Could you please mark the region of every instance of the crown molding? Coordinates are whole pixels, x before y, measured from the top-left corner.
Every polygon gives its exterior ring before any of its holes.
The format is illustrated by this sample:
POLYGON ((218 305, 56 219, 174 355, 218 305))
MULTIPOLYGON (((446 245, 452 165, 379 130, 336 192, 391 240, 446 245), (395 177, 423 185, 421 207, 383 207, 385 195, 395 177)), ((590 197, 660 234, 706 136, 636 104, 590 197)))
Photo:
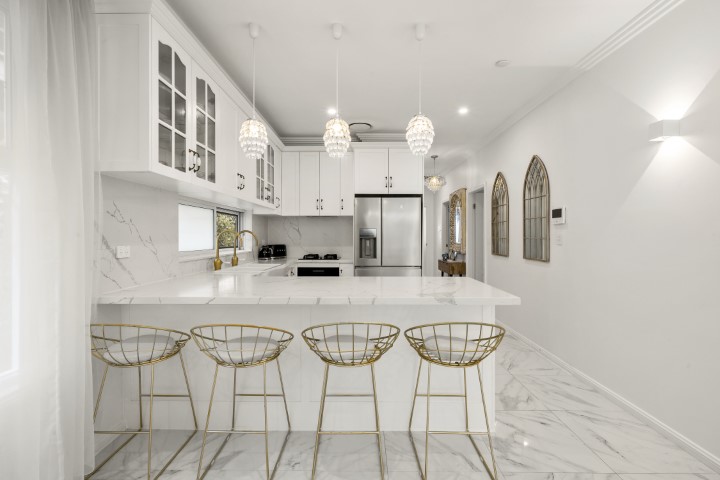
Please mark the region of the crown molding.
POLYGON ((481 148, 487 145, 567 86, 572 82, 604 60, 635 37, 644 31, 686 0, 656 0, 581 59, 563 75, 542 92, 507 118, 483 139, 480 144, 481 148))
POLYGON ((371 133, 359 133, 355 134, 361 142, 405 142, 406 140, 405 133, 403 132, 394 133, 392 132, 383 133, 379 132, 375 132, 371 133))
POLYGON ((280 139, 284 144, 286 146, 324 146, 324 142, 322 137, 306 136, 304 137, 299 136, 295 137, 280 137, 280 139))

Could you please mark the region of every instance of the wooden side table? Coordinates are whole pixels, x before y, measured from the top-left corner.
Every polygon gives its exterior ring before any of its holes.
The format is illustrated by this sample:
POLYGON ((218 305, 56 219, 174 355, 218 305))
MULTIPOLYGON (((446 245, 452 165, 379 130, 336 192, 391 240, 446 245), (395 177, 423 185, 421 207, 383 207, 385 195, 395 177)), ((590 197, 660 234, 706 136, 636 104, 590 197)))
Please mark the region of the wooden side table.
POLYGON ((451 277, 455 275, 464 276, 466 273, 466 263, 463 261, 442 260, 438 260, 438 268, 441 272, 441 276, 443 276, 447 273, 451 277))

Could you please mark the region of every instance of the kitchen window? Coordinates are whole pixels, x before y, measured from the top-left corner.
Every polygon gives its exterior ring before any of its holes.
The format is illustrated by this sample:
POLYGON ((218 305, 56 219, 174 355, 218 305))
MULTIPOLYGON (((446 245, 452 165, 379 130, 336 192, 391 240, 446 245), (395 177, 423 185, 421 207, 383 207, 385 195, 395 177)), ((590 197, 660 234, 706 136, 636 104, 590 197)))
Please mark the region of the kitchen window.
MULTIPOLYGON (((178 247, 180 252, 210 252, 214 250, 216 237, 222 230, 231 230, 238 233, 242 228, 243 213, 219 207, 209 205, 182 203, 178 205, 178 247)), ((225 234, 219 240, 221 249, 232 248, 236 245, 237 239, 233 234, 225 234)))

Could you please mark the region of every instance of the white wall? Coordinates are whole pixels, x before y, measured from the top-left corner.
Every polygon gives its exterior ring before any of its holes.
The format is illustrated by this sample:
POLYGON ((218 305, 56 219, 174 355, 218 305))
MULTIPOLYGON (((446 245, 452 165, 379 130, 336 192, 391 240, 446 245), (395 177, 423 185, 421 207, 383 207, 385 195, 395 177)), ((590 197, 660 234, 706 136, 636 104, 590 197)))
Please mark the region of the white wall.
MULTIPOLYGON (((502 171, 508 182, 510 197, 510 258, 489 256, 488 282, 522 297, 522 307, 499 308, 497 317, 715 455, 720 457, 720 380, 720 187, 720 3, 715 0, 689 0, 523 119, 481 152, 479 161, 448 175, 448 180, 467 176, 467 186, 492 185, 496 171, 502 171), (550 264, 528 261, 522 259, 522 185, 527 166, 534 153, 543 158, 549 172, 552 206, 568 206, 568 224, 551 228, 552 237, 562 237, 562 245, 551 245, 550 264), (658 119, 682 117, 683 139, 661 143, 648 143, 648 125, 658 119)), ((446 188, 454 190, 453 179, 446 188)))

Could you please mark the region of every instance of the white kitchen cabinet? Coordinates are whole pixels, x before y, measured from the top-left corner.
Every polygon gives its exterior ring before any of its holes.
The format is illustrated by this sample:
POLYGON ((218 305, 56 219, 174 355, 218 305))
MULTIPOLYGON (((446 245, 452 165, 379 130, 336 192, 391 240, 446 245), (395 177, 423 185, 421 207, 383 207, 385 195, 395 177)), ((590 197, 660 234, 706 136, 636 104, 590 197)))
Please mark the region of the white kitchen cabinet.
MULTIPOLYGON (((343 215, 343 205, 349 201, 343 201, 342 163, 340 159, 334 159, 324 152, 311 152, 305 151, 299 153, 297 183, 299 207, 296 214, 296 209, 289 209, 283 212, 283 216, 295 214, 302 216, 338 216, 343 215)), ((295 186, 290 184, 290 179, 288 178, 288 192, 295 186)), ((285 155, 291 153, 286 151, 285 155)))
POLYGON ((346 153, 340 163, 340 216, 353 216, 354 212, 354 197, 355 193, 354 174, 354 155, 351 153, 346 153))
POLYGON ((299 184, 299 172, 300 152, 283 152, 282 157, 282 198, 281 211, 283 216, 300 216, 299 184))
POLYGON ((178 19, 166 14, 170 9, 161 1, 147 2, 149 9, 143 13, 129 14, 120 6, 115 14, 112 5, 106 5, 102 14, 96 15, 98 46, 98 168, 101 173, 181 193, 185 196, 241 208, 265 207, 271 213, 282 197, 277 184, 281 178, 278 146, 274 144, 263 170, 263 182, 262 201, 258 200, 255 162, 249 169, 238 142, 239 126, 246 117, 242 109, 248 110, 247 100, 178 19))
MULTIPOLYGON (((148 79, 150 83, 150 108, 152 121, 151 136, 150 166, 153 171, 178 178, 182 175, 186 178, 196 159, 190 155, 193 133, 189 111, 193 102, 190 58, 166 31, 153 21, 151 27, 151 71, 148 79)), ((112 112, 101 109, 101 114, 112 115, 112 112)), ((111 72, 105 72, 108 76, 103 78, 110 81, 111 72)), ((101 153, 110 153, 103 150, 101 144, 101 153)), ((106 118, 109 124, 113 121, 106 118)), ((106 137, 101 136, 101 142, 106 137)))
POLYGON ((328 153, 322 152, 319 157, 319 180, 320 216, 339 216, 341 213, 341 160, 329 157, 328 153))
POLYGON ((423 194, 423 169, 422 158, 414 156, 409 150, 402 148, 392 148, 388 149, 357 149, 354 153, 355 193, 360 194, 423 194))
POLYGON ((276 158, 280 158, 279 150, 271 143, 269 143, 264 156, 256 160, 256 199, 268 208, 279 205, 279 195, 276 195, 276 172, 279 162, 276 162, 276 158))
POLYGON ((192 68, 193 106, 191 110, 192 126, 193 126, 190 137, 192 142, 188 151, 190 155, 188 163, 197 179, 213 183, 217 181, 217 117, 218 111, 217 104, 220 99, 218 96, 219 88, 201 68, 193 62, 192 68))
POLYGON ((354 275, 354 264, 350 264, 342 263, 338 266, 340 267, 339 272, 341 277, 353 277, 354 275))
POLYGON ((316 216, 320 214, 320 177, 319 173, 320 163, 320 152, 301 152, 299 156, 299 215, 304 216, 316 216))
POLYGON ((388 194, 388 149, 363 149, 354 151, 354 173, 355 193, 360 194, 388 194))
POLYGON ((421 157, 413 155, 408 149, 389 149, 388 162, 389 188, 388 193, 393 194, 423 194, 423 162, 421 157))

